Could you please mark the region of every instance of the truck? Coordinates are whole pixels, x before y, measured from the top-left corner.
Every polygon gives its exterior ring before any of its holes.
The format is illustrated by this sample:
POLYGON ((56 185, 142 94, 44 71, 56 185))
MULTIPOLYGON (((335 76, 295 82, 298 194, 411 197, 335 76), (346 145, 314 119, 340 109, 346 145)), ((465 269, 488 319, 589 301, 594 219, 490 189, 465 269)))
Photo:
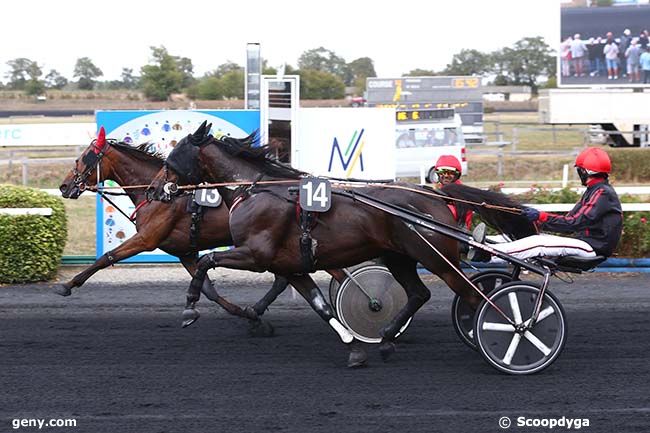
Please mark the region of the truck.
POLYGON ((540 122, 549 124, 590 125, 599 125, 602 130, 607 131, 609 145, 613 147, 636 146, 648 146, 648 127, 650 123, 650 89, 636 88, 586 88, 584 89, 551 89, 540 92, 538 111, 540 122))
POLYGON ((426 182, 434 183, 434 166, 438 158, 442 155, 454 155, 461 163, 463 173, 467 173, 466 145, 460 115, 456 113, 454 109, 429 109, 425 110, 405 109, 397 109, 396 114, 396 137, 395 141, 396 175, 400 177, 421 176, 426 182))

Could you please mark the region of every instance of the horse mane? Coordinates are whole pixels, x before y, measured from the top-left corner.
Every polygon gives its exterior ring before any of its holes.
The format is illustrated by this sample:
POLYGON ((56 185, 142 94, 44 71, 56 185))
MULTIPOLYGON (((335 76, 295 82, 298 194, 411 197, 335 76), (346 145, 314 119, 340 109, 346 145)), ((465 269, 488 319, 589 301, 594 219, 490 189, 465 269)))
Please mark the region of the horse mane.
POLYGON ((228 154, 245 160, 253 164, 263 173, 271 177, 280 178, 298 179, 306 175, 306 173, 280 162, 274 157, 274 148, 268 145, 259 146, 260 139, 257 130, 248 136, 243 138, 235 138, 228 136, 223 136, 219 138, 213 138, 212 142, 222 149, 228 154))
POLYGON ((110 141, 111 146, 130 155, 139 160, 148 163, 154 163, 162 167, 163 164, 166 158, 163 154, 156 150, 154 142, 146 142, 137 146, 132 146, 127 143, 118 141, 110 141))
POLYGON ((451 197, 478 203, 475 205, 459 202, 454 202, 460 214, 470 209, 478 213, 483 221, 487 224, 500 232, 516 239, 536 234, 537 232, 535 225, 522 215, 488 208, 479 205, 482 203, 504 207, 521 209, 522 205, 517 201, 502 193, 475 188, 461 184, 452 183, 442 187, 440 191, 451 197))

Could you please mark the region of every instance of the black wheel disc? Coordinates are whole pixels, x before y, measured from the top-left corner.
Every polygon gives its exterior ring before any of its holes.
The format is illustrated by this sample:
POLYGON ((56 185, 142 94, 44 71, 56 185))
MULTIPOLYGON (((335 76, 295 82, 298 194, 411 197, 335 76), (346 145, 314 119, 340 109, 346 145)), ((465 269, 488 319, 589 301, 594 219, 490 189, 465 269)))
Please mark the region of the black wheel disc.
POLYGON ((490 295, 491 301, 521 329, 517 329, 506 320, 495 308, 484 300, 477 310, 475 320, 475 338, 479 351, 490 365, 499 370, 511 374, 532 374, 545 369, 555 361, 561 352, 566 341, 566 316, 558 299, 549 290, 545 292, 539 316, 533 327, 522 326, 530 323, 536 301, 541 289, 537 284, 517 281, 502 286, 490 295))
MULTIPOLYGON (((474 315, 475 311, 464 301, 460 297, 456 295, 453 300, 451 309, 452 315, 452 323, 456 332, 463 343, 474 350, 478 350, 473 336, 474 330, 474 315)), ((504 271, 486 271, 475 274, 470 280, 484 293, 488 294, 501 285, 512 281, 512 275, 504 271)))

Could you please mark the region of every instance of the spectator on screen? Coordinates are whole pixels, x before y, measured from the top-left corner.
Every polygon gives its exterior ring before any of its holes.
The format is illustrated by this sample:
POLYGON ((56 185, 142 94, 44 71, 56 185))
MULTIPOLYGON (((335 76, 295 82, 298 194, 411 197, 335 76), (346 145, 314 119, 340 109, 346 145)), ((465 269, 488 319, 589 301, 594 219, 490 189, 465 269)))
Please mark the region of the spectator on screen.
POLYGON ((650 47, 646 47, 643 53, 640 57, 640 66, 643 72, 643 84, 650 84, 650 47))
POLYGON ((630 44, 625 53, 627 64, 627 71, 629 78, 629 82, 640 82, 640 57, 642 52, 638 44, 637 38, 633 38, 630 44))
POLYGON ((610 80, 614 79, 618 79, 618 57, 619 51, 618 46, 614 40, 611 32, 607 32, 607 39, 606 43, 604 47, 604 53, 606 61, 608 78, 610 80))
POLYGON ((571 52, 572 62, 574 66, 574 77, 584 76, 585 74, 583 70, 584 64, 583 66, 584 60, 588 50, 586 44, 580 39, 581 35, 577 32, 574 36, 573 41, 571 41, 571 52))

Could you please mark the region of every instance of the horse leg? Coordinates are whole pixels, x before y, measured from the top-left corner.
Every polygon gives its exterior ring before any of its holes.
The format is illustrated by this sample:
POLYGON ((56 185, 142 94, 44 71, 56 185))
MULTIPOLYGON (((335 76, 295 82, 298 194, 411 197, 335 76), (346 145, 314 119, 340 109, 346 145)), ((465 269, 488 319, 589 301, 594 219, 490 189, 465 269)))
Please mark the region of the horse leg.
POLYGON ((287 279, 279 275, 275 275, 275 279, 271 288, 263 297, 252 306, 248 306, 244 309, 249 319, 249 334, 254 337, 270 337, 274 335, 274 328, 269 322, 262 319, 261 317, 265 312, 270 304, 274 302, 281 293, 285 291, 289 284, 287 279))
MULTIPOLYGON (((251 319, 244 309, 235 304, 233 304, 221 296, 220 296, 209 277, 206 276, 201 287, 201 291, 206 297, 219 305, 226 310, 229 314, 244 318, 251 319)), ((191 276, 195 275, 197 268, 197 255, 192 255, 180 258, 182 264, 191 276)))
POLYGON ((429 300, 431 296, 430 292, 418 276, 416 267, 418 262, 406 256, 395 254, 390 254, 385 256, 385 263, 391 273, 404 289, 408 298, 406 304, 397 314, 380 332, 382 339, 380 346, 380 355, 385 362, 395 351, 395 345, 394 341, 398 333, 411 317, 429 300))
MULTIPOLYGON (((261 272, 265 270, 258 266, 248 247, 238 247, 228 251, 210 253, 205 255, 198 260, 193 278, 187 291, 186 304, 182 317, 182 326, 186 327, 198 320, 200 314, 196 308, 196 304, 200 298, 200 294, 207 278, 207 271, 218 266, 229 268, 261 272)), ((242 317, 247 317, 245 312, 242 309, 242 317)))
POLYGON ((318 314, 326 322, 330 325, 339 336, 344 343, 348 345, 350 350, 347 367, 353 368, 365 366, 367 362, 367 354, 349 331, 334 316, 332 308, 327 302, 316 284, 309 275, 293 275, 287 279, 292 285, 318 314))
POLYGON ((139 234, 137 234, 126 241, 115 249, 108 252, 95 261, 92 265, 73 277, 72 279, 61 286, 54 287, 52 290, 56 293, 62 296, 70 296, 72 288, 79 287, 85 283, 90 277, 100 270, 112 265, 120 261, 133 256, 141 252, 151 250, 156 247, 150 247, 150 244, 143 239, 139 234))

